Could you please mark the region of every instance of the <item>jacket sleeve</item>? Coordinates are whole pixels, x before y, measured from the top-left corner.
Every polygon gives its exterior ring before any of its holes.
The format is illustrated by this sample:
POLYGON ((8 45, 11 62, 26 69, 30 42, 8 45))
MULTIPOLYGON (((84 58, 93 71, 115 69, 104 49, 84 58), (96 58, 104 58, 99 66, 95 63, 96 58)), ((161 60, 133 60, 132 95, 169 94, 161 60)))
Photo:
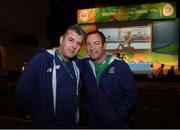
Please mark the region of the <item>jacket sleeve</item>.
POLYGON ((20 76, 19 80, 18 81, 16 87, 16 99, 18 108, 19 108, 27 113, 31 113, 33 104, 32 103, 33 99, 33 95, 34 87, 36 86, 37 80, 37 74, 38 76, 37 69, 37 58, 35 58, 31 60, 27 65, 25 69, 20 76))
POLYGON ((127 117, 128 117, 129 112, 131 111, 137 100, 137 95, 135 82, 132 72, 127 64, 126 63, 122 66, 121 70, 123 70, 123 73, 121 75, 120 82, 120 86, 122 86, 122 101, 119 106, 117 110, 115 111, 115 115, 116 121, 119 120, 121 120, 127 117))

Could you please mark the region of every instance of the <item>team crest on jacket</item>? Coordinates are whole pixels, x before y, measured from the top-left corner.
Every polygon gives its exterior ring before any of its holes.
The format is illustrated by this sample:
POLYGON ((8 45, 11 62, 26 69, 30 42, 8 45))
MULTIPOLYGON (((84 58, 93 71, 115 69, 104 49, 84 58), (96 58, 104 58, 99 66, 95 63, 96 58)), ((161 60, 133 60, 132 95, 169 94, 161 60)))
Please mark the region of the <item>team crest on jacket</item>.
POLYGON ((108 73, 113 74, 115 73, 115 67, 114 66, 110 68, 108 72, 108 73))
MULTIPOLYGON (((52 68, 48 68, 47 71, 48 72, 52 73, 50 72, 52 72, 52 68)), ((60 69, 60 65, 58 65, 57 64, 56 69, 60 69)))
POLYGON ((58 65, 57 64, 56 69, 60 69, 60 65, 58 65))
POLYGON ((47 71, 48 72, 52 72, 52 68, 48 68, 47 71))

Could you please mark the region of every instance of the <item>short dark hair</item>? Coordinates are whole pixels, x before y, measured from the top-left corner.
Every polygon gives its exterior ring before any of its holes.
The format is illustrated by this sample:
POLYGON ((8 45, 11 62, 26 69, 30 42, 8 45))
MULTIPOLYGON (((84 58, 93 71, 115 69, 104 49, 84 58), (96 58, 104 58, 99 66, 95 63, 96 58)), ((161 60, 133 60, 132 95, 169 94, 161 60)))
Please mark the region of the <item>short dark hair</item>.
POLYGON ((73 25, 71 25, 66 28, 63 34, 65 36, 69 30, 73 30, 74 31, 79 35, 83 36, 84 40, 86 35, 86 34, 84 30, 77 24, 73 25))
POLYGON ((164 67, 164 64, 161 64, 161 67, 164 67))
POLYGON ((171 69, 174 69, 176 67, 174 66, 172 64, 171 69))
MULTIPOLYGON (((87 33, 86 37, 87 39, 87 36, 91 35, 92 34, 99 34, 102 40, 103 45, 106 41, 105 35, 100 31, 96 30, 94 31, 90 31, 92 32, 87 33)), ((86 40, 86 39, 85 39, 85 40, 86 40)))

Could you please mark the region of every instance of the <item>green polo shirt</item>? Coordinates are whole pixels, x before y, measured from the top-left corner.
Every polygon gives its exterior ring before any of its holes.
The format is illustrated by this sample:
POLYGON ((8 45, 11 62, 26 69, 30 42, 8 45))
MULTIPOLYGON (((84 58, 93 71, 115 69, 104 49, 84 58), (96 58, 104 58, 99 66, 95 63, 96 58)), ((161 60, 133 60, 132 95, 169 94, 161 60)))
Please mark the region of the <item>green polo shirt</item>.
POLYGON ((107 67, 112 56, 113 55, 110 55, 106 57, 103 63, 94 63, 95 67, 96 77, 97 85, 99 86, 100 77, 105 68, 107 67))

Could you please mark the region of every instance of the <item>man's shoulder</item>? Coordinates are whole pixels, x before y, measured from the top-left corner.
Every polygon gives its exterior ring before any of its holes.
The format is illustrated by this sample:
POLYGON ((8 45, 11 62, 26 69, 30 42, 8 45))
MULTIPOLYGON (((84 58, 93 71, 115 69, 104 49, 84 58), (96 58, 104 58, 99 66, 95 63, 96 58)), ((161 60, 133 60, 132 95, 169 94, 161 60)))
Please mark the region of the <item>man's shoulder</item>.
POLYGON ((81 63, 83 63, 87 62, 91 59, 89 57, 83 57, 77 60, 81 63))
POLYGON ((47 59, 47 57, 51 57, 49 56, 51 55, 46 52, 43 52, 35 54, 33 58, 40 60, 47 59))
POLYGON ((53 58, 54 57, 45 51, 37 53, 30 59, 30 61, 33 65, 34 63, 37 64, 47 63, 48 61, 52 61, 53 58))
POLYGON ((121 65, 121 64, 124 65, 128 65, 124 60, 119 58, 115 58, 114 62, 121 65))

